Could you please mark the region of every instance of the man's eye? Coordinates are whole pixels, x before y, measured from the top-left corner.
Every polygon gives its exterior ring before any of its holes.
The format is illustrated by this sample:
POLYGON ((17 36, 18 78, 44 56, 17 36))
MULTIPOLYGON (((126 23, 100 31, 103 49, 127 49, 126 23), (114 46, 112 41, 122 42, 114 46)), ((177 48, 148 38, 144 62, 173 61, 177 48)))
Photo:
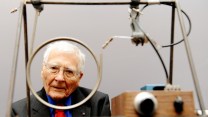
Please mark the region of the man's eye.
POLYGON ((58 69, 56 68, 58 67, 55 66, 51 67, 51 69, 58 69))
POLYGON ((65 70, 66 73, 69 74, 73 74, 73 71, 69 70, 65 70))
POLYGON ((50 69, 54 71, 60 70, 59 69, 59 67, 55 66, 51 66, 50 69))

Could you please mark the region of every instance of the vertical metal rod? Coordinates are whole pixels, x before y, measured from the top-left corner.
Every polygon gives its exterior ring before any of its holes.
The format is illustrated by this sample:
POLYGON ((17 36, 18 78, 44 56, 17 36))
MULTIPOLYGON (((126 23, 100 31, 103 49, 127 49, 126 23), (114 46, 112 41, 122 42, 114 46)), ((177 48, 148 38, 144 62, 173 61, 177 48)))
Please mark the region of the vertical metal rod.
MULTIPOLYGON (((173 80, 172 82, 173 78, 173 69, 174 55, 174 46, 171 46, 170 49, 170 59, 169 74, 169 84, 172 84, 173 80)), ((175 27, 175 6, 176 5, 172 6, 172 13, 171 28, 171 44, 175 43, 174 42, 174 35, 175 31, 174 33, 175 27)))
POLYGON ((37 26, 38 17, 40 13, 38 10, 36 10, 34 23, 33 26, 33 30, 31 42, 30 47, 29 55, 31 55, 33 51, 35 39, 36 32, 37 26))
POLYGON ((11 76, 10 81, 9 94, 8 98, 7 107, 6 117, 10 117, 11 115, 12 102, 13 100, 14 90, 16 77, 17 63, 18 59, 19 47, 20 43, 21 31, 22 22, 23 6, 23 2, 20 2, 19 13, 18 19, 18 23, 16 33, 16 38, 14 52, 12 64, 11 76))
MULTIPOLYGON (((25 68, 27 68, 28 58, 29 58, 28 55, 29 57, 28 52, 28 39, 27 24, 27 17, 26 4, 24 4, 23 10, 23 14, 24 28, 24 38, 25 52, 25 68)), ((31 113, 30 108, 30 91, 27 81, 26 83, 26 87, 27 101, 27 110, 28 114, 27 112, 28 117, 30 117, 31 113)))
POLYGON ((190 48, 190 47, 186 33, 185 26, 183 20, 180 6, 178 1, 176 0, 175 1, 177 9, 178 16, 181 28, 182 34, 183 34, 184 42, 186 50, 187 56, 188 58, 191 71, 193 80, 195 87, 195 88, 197 95, 199 103, 200 108, 202 111, 202 115, 205 115, 206 114, 205 109, 205 108, 201 92, 199 85, 195 68, 193 61, 192 54, 190 48))

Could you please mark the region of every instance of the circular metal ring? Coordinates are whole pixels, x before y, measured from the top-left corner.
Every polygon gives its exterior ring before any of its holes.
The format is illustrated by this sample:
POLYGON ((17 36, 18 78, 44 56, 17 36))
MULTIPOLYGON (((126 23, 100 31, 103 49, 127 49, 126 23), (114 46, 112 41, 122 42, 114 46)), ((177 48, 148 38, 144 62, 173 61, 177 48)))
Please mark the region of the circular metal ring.
POLYGON ((47 41, 38 47, 33 53, 30 57, 30 58, 27 64, 27 77, 26 77, 28 85, 33 95, 42 103, 47 106, 55 109, 59 109, 63 110, 76 108, 77 107, 83 104, 87 101, 94 95, 98 88, 100 84, 102 78, 101 77, 101 70, 100 66, 96 57, 93 53, 90 48, 89 48, 82 42, 74 38, 64 37, 58 37, 47 41), (97 66, 98 78, 96 82, 96 84, 89 95, 84 99, 78 103, 68 106, 58 106, 51 104, 47 102, 41 98, 39 96, 32 87, 32 85, 30 77, 30 72, 31 64, 33 60, 33 59, 40 49, 41 49, 46 45, 52 42, 58 41, 62 40, 63 40, 75 42, 81 45, 87 49, 89 51, 93 57, 95 61, 97 66))

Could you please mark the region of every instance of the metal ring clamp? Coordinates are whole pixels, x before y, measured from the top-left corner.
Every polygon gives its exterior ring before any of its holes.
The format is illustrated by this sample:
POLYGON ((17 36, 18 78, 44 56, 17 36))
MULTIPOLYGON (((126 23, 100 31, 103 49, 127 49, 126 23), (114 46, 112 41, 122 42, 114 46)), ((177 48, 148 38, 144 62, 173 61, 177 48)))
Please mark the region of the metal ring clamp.
POLYGON ((76 108, 77 107, 83 104, 91 98, 97 90, 100 84, 102 78, 101 75, 101 70, 100 66, 96 57, 88 46, 87 46, 82 42, 74 38, 64 37, 57 37, 59 38, 54 38, 45 42, 36 49, 33 53, 34 54, 31 54, 30 58, 27 64, 27 82, 30 89, 33 95, 42 103, 47 106, 55 109, 59 109, 63 110, 76 108), (30 72, 31 64, 33 59, 40 49, 41 49, 46 45, 52 42, 58 41, 62 40, 63 40, 75 42, 81 45, 87 49, 93 57, 95 61, 97 66, 98 78, 96 82, 96 84, 89 95, 84 99, 78 103, 68 106, 57 106, 49 103, 44 100, 38 96, 34 89, 33 90, 32 85, 30 77, 30 72))

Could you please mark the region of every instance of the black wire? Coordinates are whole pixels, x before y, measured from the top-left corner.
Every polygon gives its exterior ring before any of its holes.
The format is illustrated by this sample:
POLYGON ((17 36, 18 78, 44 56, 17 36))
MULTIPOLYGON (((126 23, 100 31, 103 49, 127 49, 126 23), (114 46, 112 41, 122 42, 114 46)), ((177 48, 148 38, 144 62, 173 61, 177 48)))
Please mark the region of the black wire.
MULTIPOLYGON (((152 41, 151 40, 146 34, 137 22, 136 25, 140 28, 138 29, 142 29, 141 30, 144 34, 144 36, 146 36, 151 45, 155 51, 159 58, 162 64, 166 77, 167 81, 169 80, 169 76, 167 70, 167 69, 163 60, 159 52, 156 48, 152 41)), ((138 17, 138 16, 137 15, 137 17, 138 17)))
MULTIPOLYGON (((189 23, 189 29, 187 35, 188 37, 190 35, 192 27, 192 24, 190 19, 188 15, 185 11, 181 10, 182 12, 186 17, 189 23)), ((162 48, 174 46, 178 44, 179 44, 185 40, 183 39, 181 39, 181 40, 172 44, 162 46, 162 48)), ((148 4, 147 4, 140 10, 142 11, 148 6, 150 5, 148 4)), ((175 5, 162 3, 162 4, 166 5, 173 6, 176 8, 176 6, 175 5)))
MULTIPOLYGON (((189 23, 189 29, 187 35, 187 37, 190 35, 192 27, 192 24, 190 19, 188 15, 185 11, 181 10, 181 11, 186 17, 189 23)), ((165 48, 163 47, 168 47, 176 45, 184 41, 184 39, 181 40, 175 43, 169 45, 163 46, 161 47, 165 48)), ((172 4, 167 4, 163 3, 166 5, 173 6, 172 4)), ((175 4, 174 7, 176 8, 175 4)))
MULTIPOLYGON (((167 81, 169 80, 169 76, 167 70, 167 69, 163 60, 159 52, 156 48, 154 44, 153 44, 151 40, 142 29, 138 23, 135 23, 135 24, 141 31, 147 39, 151 44, 153 48, 157 54, 162 64, 163 68, 164 69, 167 81)), ((138 16, 137 17, 138 19, 138 16)))
POLYGON ((169 79, 169 75, 168 74, 167 69, 163 60, 159 52, 156 48, 154 44, 152 42, 150 38, 149 40, 149 37, 144 33, 150 43, 154 49, 158 56, 161 62, 165 72, 167 80, 169 79))
POLYGON ((150 43, 157 54, 161 62, 166 75, 167 80, 168 82, 169 76, 167 70, 167 69, 163 60, 159 52, 156 48, 154 44, 153 44, 151 40, 142 29, 139 25, 140 24, 136 23, 137 25, 141 30, 147 38, 150 43))
MULTIPOLYGON (((151 40, 142 29, 143 28, 140 28, 141 30, 147 38, 153 48, 158 56, 161 62, 166 75, 167 81, 169 79, 169 75, 168 74, 167 69, 163 60, 159 52, 156 48, 152 41, 151 40)), ((191 22, 189 16, 182 10, 181 10, 184 15, 185 13, 185 15, 189 22, 189 30, 187 34, 187 37, 190 33, 191 31, 191 22)), ((181 40, 175 43, 168 45, 162 46, 163 48, 166 47, 174 46, 184 41, 184 39, 181 40)), ((142 12, 144 9, 145 8, 149 5, 148 4, 144 6, 141 10, 142 12)), ((168 5, 172 6, 174 5, 166 4, 164 5, 168 5)), ((138 23, 137 22, 137 26, 140 27, 138 23)))

